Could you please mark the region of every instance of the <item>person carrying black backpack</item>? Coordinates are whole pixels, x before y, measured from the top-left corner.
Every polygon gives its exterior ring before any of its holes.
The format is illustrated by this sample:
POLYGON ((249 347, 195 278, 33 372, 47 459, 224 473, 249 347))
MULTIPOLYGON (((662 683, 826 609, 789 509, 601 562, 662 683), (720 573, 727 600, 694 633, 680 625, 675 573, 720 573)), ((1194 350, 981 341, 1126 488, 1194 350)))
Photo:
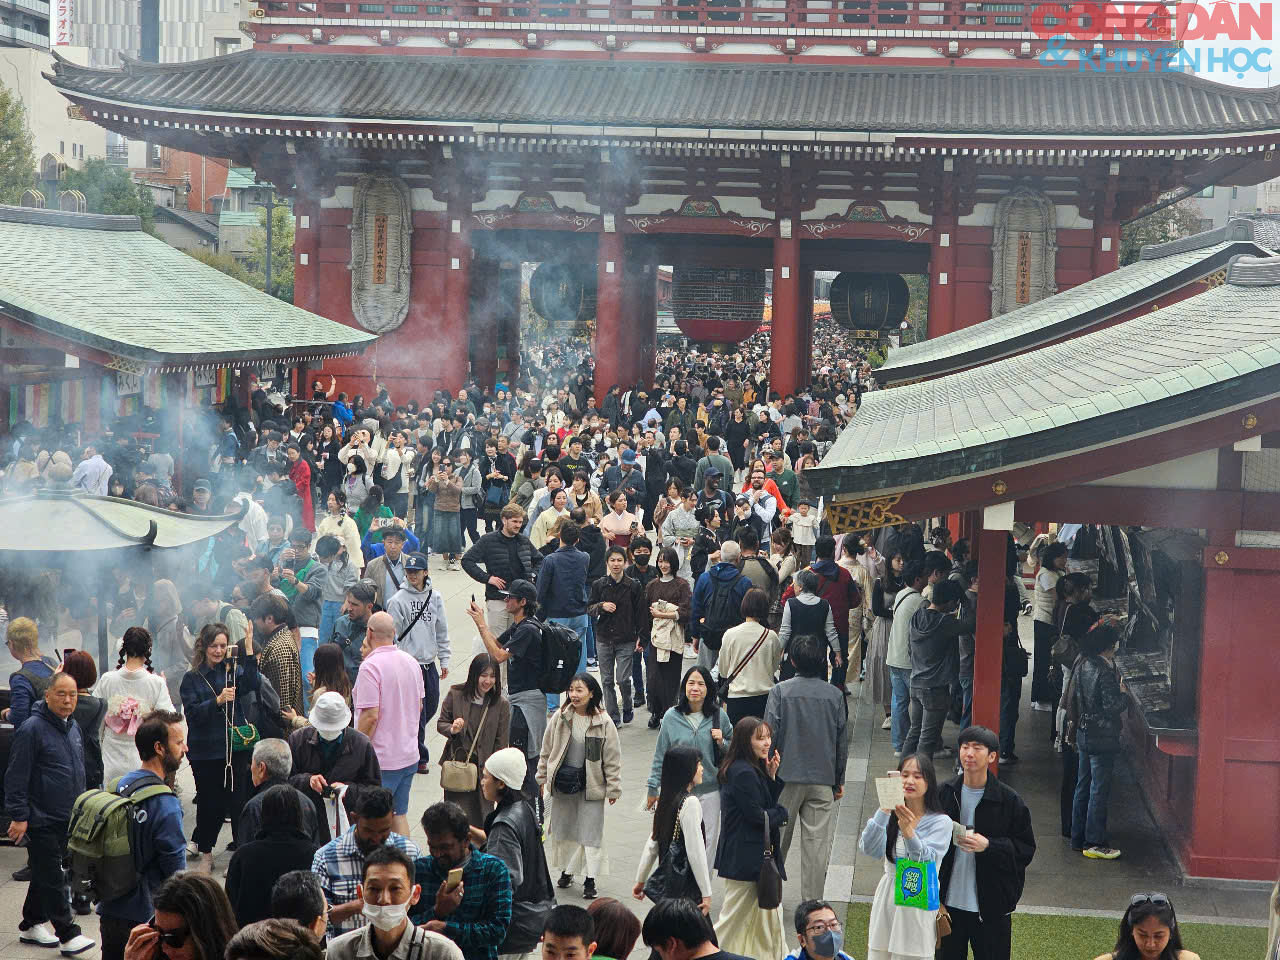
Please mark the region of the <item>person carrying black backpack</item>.
POLYGON ((743 622, 741 607, 743 599, 752 586, 751 580, 739 569, 740 549, 736 542, 730 541, 721 546, 721 560, 706 570, 698 579, 693 594, 690 632, 698 646, 699 665, 711 668, 717 663, 723 632, 743 622))

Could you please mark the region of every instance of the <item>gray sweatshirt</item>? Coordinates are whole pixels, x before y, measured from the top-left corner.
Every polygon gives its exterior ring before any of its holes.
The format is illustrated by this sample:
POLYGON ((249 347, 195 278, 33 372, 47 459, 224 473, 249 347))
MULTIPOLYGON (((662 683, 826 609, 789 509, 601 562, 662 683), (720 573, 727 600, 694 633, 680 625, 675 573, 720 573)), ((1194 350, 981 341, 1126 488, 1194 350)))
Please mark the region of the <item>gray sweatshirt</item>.
POLYGON ((387 604, 387 611, 394 619, 397 638, 403 633, 423 605, 427 603, 427 609, 413 624, 412 628, 398 645, 400 649, 411 655, 422 664, 430 664, 438 659, 440 668, 447 668, 450 663, 450 650, 447 624, 443 600, 440 592, 434 591, 429 579, 424 585, 424 590, 417 592, 407 580, 387 604))
POLYGON ((461 482, 461 500, 460 505, 461 509, 476 509, 479 505, 479 497, 482 486, 482 478, 478 466, 473 462, 462 475, 461 482))

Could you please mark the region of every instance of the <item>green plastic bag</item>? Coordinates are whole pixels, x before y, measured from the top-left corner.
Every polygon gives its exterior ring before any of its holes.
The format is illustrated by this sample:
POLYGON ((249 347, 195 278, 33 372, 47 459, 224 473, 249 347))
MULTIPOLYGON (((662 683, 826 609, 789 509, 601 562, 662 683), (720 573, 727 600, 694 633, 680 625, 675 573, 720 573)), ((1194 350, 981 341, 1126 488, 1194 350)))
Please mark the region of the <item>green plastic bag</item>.
POLYGON ((910 907, 925 910, 938 910, 940 906, 939 884, 936 864, 932 862, 923 862, 902 858, 896 859, 894 882, 894 902, 896 906, 910 907))

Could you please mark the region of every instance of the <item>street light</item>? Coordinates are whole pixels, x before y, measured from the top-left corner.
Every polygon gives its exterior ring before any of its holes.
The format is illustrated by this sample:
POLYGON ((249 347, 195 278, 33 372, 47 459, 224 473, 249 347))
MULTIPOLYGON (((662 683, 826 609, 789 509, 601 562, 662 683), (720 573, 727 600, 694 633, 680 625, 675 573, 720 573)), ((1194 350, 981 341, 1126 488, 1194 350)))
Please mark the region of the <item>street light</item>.
POLYGON ((266 221, 266 249, 264 269, 264 291, 269 295, 273 295, 272 276, 273 246, 272 240, 273 232, 273 213, 276 208, 289 206, 287 204, 274 202, 274 189, 269 189, 266 203, 254 203, 250 205, 266 209, 267 214, 266 221))

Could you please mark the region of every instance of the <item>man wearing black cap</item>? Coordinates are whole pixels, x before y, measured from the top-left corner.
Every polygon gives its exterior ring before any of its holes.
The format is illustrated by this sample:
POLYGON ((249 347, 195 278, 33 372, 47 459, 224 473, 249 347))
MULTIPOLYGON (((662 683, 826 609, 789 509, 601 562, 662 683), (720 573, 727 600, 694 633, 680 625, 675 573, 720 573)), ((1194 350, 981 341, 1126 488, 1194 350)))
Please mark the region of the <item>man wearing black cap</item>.
POLYGON ((694 485, 696 489, 702 489, 704 485, 705 475, 712 469, 718 470, 722 477, 733 476, 733 465, 730 459, 721 453, 721 437, 713 433, 706 441, 707 454, 698 461, 695 474, 694 485))
POLYGON ((715 508, 720 515, 722 524, 728 525, 732 511, 732 500, 729 493, 719 488, 724 475, 720 467, 712 465, 706 468, 703 474, 703 484, 699 490, 697 503, 699 507, 708 503, 715 508))

